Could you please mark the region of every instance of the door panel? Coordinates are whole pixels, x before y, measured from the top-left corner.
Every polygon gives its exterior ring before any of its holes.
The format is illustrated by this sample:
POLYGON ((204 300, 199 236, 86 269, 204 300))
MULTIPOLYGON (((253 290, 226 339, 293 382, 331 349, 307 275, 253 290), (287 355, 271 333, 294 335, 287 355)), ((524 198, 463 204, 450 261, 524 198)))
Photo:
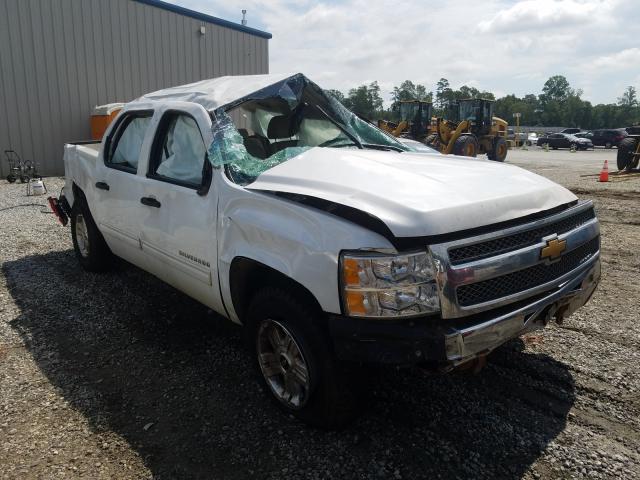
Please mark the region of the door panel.
POLYGON ((123 114, 111 131, 104 145, 96 167, 96 181, 94 209, 93 213, 97 224, 111 250, 117 255, 137 265, 144 267, 140 253, 140 244, 139 240, 141 219, 146 212, 141 208, 140 199, 143 189, 138 171, 138 163, 148 150, 147 145, 151 138, 150 127, 153 112, 146 110, 138 112, 133 111, 123 114))
POLYGON ((140 241, 152 272, 165 281, 220 313, 224 313, 217 277, 217 241, 216 237, 217 193, 212 188, 205 192, 203 185, 203 172, 206 159, 206 146, 210 141, 211 123, 205 110, 200 105, 186 104, 179 108, 175 106, 161 110, 157 131, 152 144, 146 176, 143 180, 142 196, 155 199, 160 205, 155 207, 142 205, 147 211, 141 226, 140 241))

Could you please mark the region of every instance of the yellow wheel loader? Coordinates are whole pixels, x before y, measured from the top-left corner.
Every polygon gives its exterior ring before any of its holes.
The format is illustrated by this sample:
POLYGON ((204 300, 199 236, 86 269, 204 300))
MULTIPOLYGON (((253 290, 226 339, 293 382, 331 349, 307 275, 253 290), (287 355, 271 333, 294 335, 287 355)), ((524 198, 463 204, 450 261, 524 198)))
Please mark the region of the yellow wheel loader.
POLYGON ((399 101, 399 110, 400 120, 398 124, 383 120, 378 120, 378 127, 396 137, 405 136, 422 142, 428 136, 432 119, 432 103, 423 101, 414 100, 410 101, 399 101))
POLYGON ((474 157, 480 154, 486 154, 490 160, 503 162, 507 154, 507 121, 493 116, 493 101, 485 99, 462 99, 449 106, 447 115, 450 119, 438 118, 433 122, 434 132, 426 138, 426 143, 439 150, 444 154, 451 154, 474 157))

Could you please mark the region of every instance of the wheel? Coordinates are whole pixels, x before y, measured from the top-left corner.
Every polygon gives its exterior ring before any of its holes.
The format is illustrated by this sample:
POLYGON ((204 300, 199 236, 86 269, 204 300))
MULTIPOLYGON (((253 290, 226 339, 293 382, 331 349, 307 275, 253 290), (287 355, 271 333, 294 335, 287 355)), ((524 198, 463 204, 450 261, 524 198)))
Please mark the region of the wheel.
POLYGON ((425 138, 424 143, 434 148, 439 150, 440 144, 437 134, 434 133, 429 135, 425 138))
POLYGON ((309 425, 322 428, 334 429, 343 427, 355 417, 358 404, 358 390, 353 383, 354 377, 345 367, 337 362, 329 346, 327 335, 319 326, 323 315, 310 301, 306 301, 294 293, 296 289, 277 287, 264 287, 253 298, 248 309, 246 325, 259 377, 271 397, 282 410, 297 417, 309 425))
POLYGON ((81 265, 85 270, 93 272, 100 272, 108 270, 111 264, 112 254, 103 237, 97 227, 85 202, 82 198, 77 198, 71 210, 71 226, 72 240, 76 256, 81 265))
POLYGON ((455 142, 453 148, 453 154, 461 156, 476 157, 479 148, 477 140, 474 135, 461 135, 455 142))
POLYGON ((618 170, 631 169, 637 167, 639 158, 638 160, 637 156, 634 161, 634 154, 636 150, 637 146, 637 139, 629 137, 624 139, 618 144, 617 160, 617 164, 618 170))
POLYGON ((507 144, 504 138, 500 137, 496 137, 493 142, 493 149, 487 155, 488 158, 495 161, 504 162, 507 155, 507 144))
POLYGON ((17 179, 17 177, 13 174, 9 174, 8 176, 7 174, 6 180, 10 183, 15 183, 17 179))
POLYGON ((20 175, 20 182, 23 183, 28 183, 30 179, 29 180, 29 176, 25 175, 20 175))
POLYGON ((605 146, 606 149, 611 149, 613 145, 612 144, 611 142, 607 141, 604 146, 605 146))
POLYGON ((557 150, 559 148, 556 146, 552 146, 553 151, 554 150, 557 150))

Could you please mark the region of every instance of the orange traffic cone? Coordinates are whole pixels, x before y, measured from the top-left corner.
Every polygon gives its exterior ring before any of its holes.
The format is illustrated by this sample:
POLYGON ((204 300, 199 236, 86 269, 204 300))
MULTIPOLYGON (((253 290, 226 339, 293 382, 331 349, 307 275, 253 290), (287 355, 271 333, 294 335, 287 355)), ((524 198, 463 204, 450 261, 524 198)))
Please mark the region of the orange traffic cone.
POLYGON ((607 182, 609 181, 608 160, 604 160, 604 164, 599 176, 599 182, 607 182))

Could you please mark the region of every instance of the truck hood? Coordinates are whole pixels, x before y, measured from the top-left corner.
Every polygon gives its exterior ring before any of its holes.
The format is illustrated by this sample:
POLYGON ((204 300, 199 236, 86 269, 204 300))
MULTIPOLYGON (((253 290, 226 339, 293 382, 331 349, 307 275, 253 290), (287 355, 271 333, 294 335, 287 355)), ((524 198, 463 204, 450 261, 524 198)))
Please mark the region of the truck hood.
POLYGON ((380 219, 396 237, 416 237, 446 234, 515 219, 572 202, 577 198, 566 189, 545 178, 515 166, 481 159, 431 154, 315 147, 264 172, 246 188, 252 190, 289 193, 320 199, 359 210, 380 219))

